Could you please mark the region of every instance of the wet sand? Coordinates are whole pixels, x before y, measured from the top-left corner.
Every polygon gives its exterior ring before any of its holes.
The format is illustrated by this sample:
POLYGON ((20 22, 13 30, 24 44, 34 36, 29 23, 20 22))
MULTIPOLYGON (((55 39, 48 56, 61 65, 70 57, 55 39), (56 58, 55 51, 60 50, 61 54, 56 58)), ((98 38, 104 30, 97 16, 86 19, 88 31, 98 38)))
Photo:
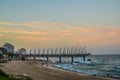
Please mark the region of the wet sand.
POLYGON ((1 67, 0 68, 1 69, 7 73, 13 75, 20 75, 24 74, 28 75, 34 79, 32 80, 117 80, 115 79, 105 78, 94 76, 90 76, 82 74, 80 74, 73 72, 63 70, 50 67, 51 66, 45 66, 41 65, 42 63, 42 61, 10 61, 10 62, 2 64, 3 65, 5 66, 1 67))

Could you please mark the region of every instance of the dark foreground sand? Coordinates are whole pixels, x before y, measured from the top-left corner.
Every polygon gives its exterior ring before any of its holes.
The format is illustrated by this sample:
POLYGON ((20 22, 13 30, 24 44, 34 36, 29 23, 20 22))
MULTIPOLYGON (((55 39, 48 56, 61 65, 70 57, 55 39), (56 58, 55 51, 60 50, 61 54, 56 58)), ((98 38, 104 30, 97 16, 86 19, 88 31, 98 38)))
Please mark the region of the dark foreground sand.
POLYGON ((114 79, 107 79, 99 77, 90 76, 86 75, 82 75, 81 73, 81 75, 77 73, 67 71, 51 68, 49 66, 47 67, 40 65, 41 64, 40 60, 39 62, 29 61, 11 61, 8 63, 2 64, 5 66, 1 67, 0 67, 2 70, 9 74, 16 75, 26 74, 32 77, 33 79, 34 80, 116 80, 114 79))

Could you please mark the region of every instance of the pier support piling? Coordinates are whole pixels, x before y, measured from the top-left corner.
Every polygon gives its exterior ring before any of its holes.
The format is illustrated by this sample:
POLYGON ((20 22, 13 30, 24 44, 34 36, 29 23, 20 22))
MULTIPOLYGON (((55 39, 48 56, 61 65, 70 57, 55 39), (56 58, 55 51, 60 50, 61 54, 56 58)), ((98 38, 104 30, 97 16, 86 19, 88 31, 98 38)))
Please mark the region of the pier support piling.
POLYGON ((83 61, 85 61, 86 56, 83 56, 83 61))
POLYGON ((59 61, 61 64, 61 57, 59 57, 59 61))
POLYGON ((34 55, 34 60, 36 60, 36 57, 34 55))
POLYGON ((47 58, 47 61, 49 61, 49 57, 45 57, 47 58))
POLYGON ((74 61, 74 57, 71 57, 71 59, 72 65, 74 61))

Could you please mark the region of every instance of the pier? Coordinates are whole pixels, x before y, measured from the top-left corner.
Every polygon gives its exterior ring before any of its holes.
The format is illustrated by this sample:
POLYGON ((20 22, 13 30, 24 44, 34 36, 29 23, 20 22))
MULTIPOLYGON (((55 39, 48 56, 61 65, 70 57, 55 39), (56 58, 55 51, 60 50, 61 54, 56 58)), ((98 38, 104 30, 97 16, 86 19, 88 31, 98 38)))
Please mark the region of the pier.
POLYGON ((75 62, 74 61, 74 57, 82 57, 84 62, 86 57, 86 56, 90 55, 90 53, 86 53, 86 47, 82 47, 84 48, 80 47, 79 48, 77 47, 74 47, 70 48, 58 48, 52 49, 54 48, 50 49, 39 49, 38 52, 35 48, 32 53, 32 50, 30 50, 30 52, 24 55, 26 57, 24 58, 33 57, 33 60, 36 60, 36 58, 46 58, 47 61, 49 61, 49 58, 53 58, 54 57, 59 58, 59 62, 61 63, 62 61, 62 57, 70 57, 71 59, 71 63, 75 62))

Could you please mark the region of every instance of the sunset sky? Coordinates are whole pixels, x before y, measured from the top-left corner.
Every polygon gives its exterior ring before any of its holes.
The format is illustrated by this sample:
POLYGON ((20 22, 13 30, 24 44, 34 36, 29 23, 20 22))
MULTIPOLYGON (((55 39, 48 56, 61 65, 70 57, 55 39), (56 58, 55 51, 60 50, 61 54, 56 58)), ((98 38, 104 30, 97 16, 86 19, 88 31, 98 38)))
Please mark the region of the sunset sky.
POLYGON ((1 46, 6 42, 8 42, 14 45, 16 50, 23 47, 27 49, 27 50, 31 49, 48 48, 73 47, 86 46, 87 48, 87 52, 89 52, 93 54, 120 54, 120 0, 0 0, 0 46, 1 46))

